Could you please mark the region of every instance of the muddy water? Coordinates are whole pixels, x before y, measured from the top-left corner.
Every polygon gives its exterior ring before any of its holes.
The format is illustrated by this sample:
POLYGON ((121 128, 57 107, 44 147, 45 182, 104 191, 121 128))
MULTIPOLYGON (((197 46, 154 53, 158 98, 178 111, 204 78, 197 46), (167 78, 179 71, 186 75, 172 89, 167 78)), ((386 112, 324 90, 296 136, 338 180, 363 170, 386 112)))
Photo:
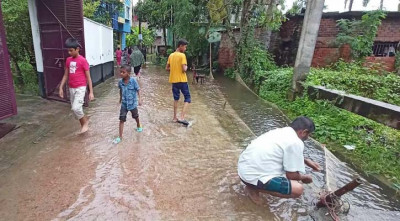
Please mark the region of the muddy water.
MULTIPOLYGON (((43 119, 42 124, 52 128, 34 144, 20 135, 25 133, 19 129, 0 140, 1 149, 6 148, 8 153, 0 159, 2 167, 0 185, 0 220, 187 220, 311 220, 316 217, 320 220, 328 219, 318 214, 310 214, 310 205, 324 185, 324 173, 313 173, 316 182, 308 187, 304 196, 297 200, 281 200, 265 195, 265 204, 257 207, 246 197, 236 172, 238 156, 254 136, 276 127, 285 126, 286 120, 280 112, 258 99, 234 82, 230 82, 223 78, 203 85, 191 85, 192 102, 187 118, 194 124, 187 128, 172 122, 172 97, 167 72, 155 67, 150 67, 144 71, 141 83, 144 105, 138 108, 144 130, 141 134, 136 132, 134 120, 130 119, 126 122, 123 142, 115 146, 111 142, 118 133, 118 115, 119 111, 117 79, 113 79, 95 88, 97 99, 87 111, 91 118, 91 129, 86 135, 76 135, 78 128, 70 113, 58 112, 56 116, 48 115, 46 119, 59 119, 52 124, 43 119)), ((380 191, 378 186, 368 183, 346 198, 353 204, 348 220, 397 220, 396 204, 380 191)), ((339 185, 351 179, 354 172, 338 160, 328 165, 332 185, 339 185)), ((324 154, 309 142, 306 154, 323 165, 324 154)), ((36 109, 50 109, 56 107, 51 103, 47 103, 36 109)), ((56 106, 67 110, 69 105, 56 106)))

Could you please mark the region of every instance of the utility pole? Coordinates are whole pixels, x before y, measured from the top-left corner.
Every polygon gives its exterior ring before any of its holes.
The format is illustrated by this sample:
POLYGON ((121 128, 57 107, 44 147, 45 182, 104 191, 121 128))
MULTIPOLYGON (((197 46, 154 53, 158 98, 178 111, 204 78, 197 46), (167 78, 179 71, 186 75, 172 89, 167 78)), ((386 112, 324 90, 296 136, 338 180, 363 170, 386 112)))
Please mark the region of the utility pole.
POLYGON ((303 88, 301 84, 306 78, 306 76, 309 72, 314 53, 317 38, 325 0, 308 0, 307 2, 300 40, 295 63, 292 84, 292 88, 288 95, 290 100, 294 100, 297 95, 302 93, 303 88))
MULTIPOLYGON (((138 24, 139 28, 139 37, 138 35, 139 39, 139 44, 142 49, 142 42, 143 38, 142 33, 142 29, 141 25, 142 27, 141 21, 142 23, 141 18, 143 16, 139 15, 138 14, 138 18, 139 26, 138 24)), ((139 5, 141 2, 142 1, 139 1, 139 5)))

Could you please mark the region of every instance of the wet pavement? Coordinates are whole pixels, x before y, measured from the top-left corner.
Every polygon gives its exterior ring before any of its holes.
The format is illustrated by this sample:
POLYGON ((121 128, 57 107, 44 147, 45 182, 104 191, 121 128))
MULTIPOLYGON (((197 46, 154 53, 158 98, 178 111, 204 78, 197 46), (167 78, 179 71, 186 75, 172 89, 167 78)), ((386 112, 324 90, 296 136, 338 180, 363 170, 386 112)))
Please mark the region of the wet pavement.
MULTIPOLYGON (((265 195, 265 205, 257 206, 246 197, 236 172, 238 155, 255 135, 278 126, 285 126, 286 120, 282 114, 268 104, 252 106, 241 101, 251 102, 253 98, 244 98, 240 86, 229 86, 222 80, 199 85, 191 85, 192 101, 186 118, 194 123, 188 128, 172 122, 172 98, 168 75, 164 70, 151 66, 144 70, 140 82, 144 105, 139 108, 140 119, 144 129, 142 133, 136 132, 134 119, 128 118, 124 132, 124 139, 119 145, 113 145, 111 140, 118 135, 119 95, 117 84, 118 79, 111 79, 95 88, 96 99, 85 111, 91 116, 90 132, 78 136, 78 122, 74 120, 67 104, 30 97, 19 97, 19 115, 6 121, 17 123, 19 127, 0 141, 0 220, 276 220, 314 220, 330 220, 324 216, 310 216, 311 204, 323 187, 324 174, 313 174, 316 182, 306 188, 305 196, 296 200, 281 200, 265 195), (260 116, 272 116, 264 118, 256 118, 260 116), (252 109, 256 114, 249 115, 252 109)), ((364 197, 350 195, 348 199, 354 201, 356 209, 349 214, 348 220, 377 220, 396 220, 399 215, 397 205, 381 192, 379 187, 368 184, 357 192, 364 197)), ((340 179, 338 186, 350 179, 353 172, 339 161, 329 165, 329 171, 340 179)), ((323 153, 311 144, 306 154, 323 164, 323 153)))

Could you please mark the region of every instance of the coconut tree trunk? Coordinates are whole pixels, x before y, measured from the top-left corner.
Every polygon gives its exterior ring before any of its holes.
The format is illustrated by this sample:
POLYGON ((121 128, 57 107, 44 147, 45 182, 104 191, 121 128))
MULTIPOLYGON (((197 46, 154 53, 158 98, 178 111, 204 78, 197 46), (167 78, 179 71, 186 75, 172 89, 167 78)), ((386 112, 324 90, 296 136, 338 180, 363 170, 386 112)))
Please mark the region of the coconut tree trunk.
MULTIPOLYGON (((274 14, 273 16, 273 12, 276 8, 277 0, 271 0, 269 3, 266 13, 267 17, 268 15, 268 20, 272 21, 274 14)), ((266 32, 264 37, 264 41, 265 49, 268 50, 270 45, 270 43, 272 32, 269 28, 266 28, 266 32)))
POLYGON ((354 0, 350 0, 349 5, 349 11, 352 11, 352 7, 353 7, 354 0))

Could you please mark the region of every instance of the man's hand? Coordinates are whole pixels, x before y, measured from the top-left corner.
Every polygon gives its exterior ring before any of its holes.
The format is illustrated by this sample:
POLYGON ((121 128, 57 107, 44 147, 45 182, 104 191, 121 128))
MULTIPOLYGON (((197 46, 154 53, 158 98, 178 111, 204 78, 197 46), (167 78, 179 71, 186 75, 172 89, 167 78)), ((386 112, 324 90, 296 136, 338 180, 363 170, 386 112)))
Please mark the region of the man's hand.
POLYGON ((59 96, 62 98, 64 98, 64 95, 63 90, 60 86, 59 92, 59 96))
POLYGON ((89 101, 95 100, 93 99, 95 98, 93 93, 91 93, 93 92, 89 93, 89 101))
POLYGON ((302 180, 301 181, 306 184, 312 183, 313 181, 311 175, 302 175, 302 180))
POLYGON ((313 162, 313 161, 309 159, 305 159, 304 161, 306 165, 312 168, 313 170, 318 172, 321 171, 321 168, 319 164, 315 162, 313 162))

